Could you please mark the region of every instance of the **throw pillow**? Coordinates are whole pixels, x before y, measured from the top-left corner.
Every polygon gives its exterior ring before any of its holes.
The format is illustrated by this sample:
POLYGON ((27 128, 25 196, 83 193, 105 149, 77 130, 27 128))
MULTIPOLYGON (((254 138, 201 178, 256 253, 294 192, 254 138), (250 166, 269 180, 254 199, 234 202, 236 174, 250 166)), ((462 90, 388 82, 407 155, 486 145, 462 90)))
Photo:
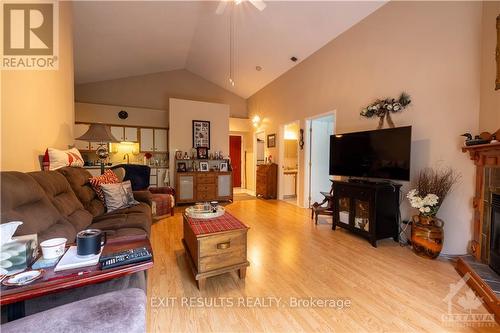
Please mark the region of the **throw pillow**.
POLYGON ((74 167, 83 167, 84 161, 80 153, 77 148, 73 148, 66 150, 61 150, 53 148, 47 148, 43 160, 43 170, 54 170, 59 169, 63 167, 69 166, 74 167))
POLYGON ((114 173, 114 172, 110 170, 106 170, 102 175, 89 178, 89 181, 92 187, 96 193, 99 199, 105 204, 105 198, 104 194, 102 190, 102 185, 107 184, 114 184, 119 183, 119 179, 118 178, 114 173))
POLYGON ((139 204, 139 202, 135 200, 133 195, 131 183, 129 180, 124 182, 115 184, 102 184, 101 187, 103 192, 105 196, 105 200, 108 212, 114 211, 118 209, 127 208, 133 205, 139 204))

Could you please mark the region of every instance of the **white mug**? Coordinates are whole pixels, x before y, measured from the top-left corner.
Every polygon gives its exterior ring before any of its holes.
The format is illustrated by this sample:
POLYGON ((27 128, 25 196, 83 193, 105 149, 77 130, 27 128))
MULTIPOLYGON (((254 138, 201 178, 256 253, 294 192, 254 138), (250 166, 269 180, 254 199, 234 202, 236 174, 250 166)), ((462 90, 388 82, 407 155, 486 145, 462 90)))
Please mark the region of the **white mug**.
POLYGON ((42 250, 42 254, 44 259, 52 259, 57 258, 63 255, 64 253, 67 240, 66 238, 52 238, 54 239, 49 239, 42 242, 40 244, 42 250))

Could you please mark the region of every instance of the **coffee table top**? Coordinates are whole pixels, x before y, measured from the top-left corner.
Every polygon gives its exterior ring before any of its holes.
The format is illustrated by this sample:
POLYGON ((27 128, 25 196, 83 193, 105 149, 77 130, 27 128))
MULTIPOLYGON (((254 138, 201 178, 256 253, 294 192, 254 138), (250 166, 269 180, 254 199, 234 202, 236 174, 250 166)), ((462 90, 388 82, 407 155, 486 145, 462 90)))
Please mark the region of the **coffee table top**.
MULTIPOLYGON (((31 283, 24 286, 19 286, 9 287, 1 285, 0 305, 5 305, 29 299, 64 290, 102 282, 137 272, 147 270, 153 266, 153 260, 132 264, 105 270, 100 269, 99 264, 92 266, 54 272, 55 267, 45 268, 43 276, 39 279, 31 283)), ((127 236, 109 239, 103 250, 103 255, 124 251, 130 249, 141 247, 145 247, 151 252, 151 245, 149 240, 146 236, 137 235, 139 236, 127 236)))
POLYGON ((242 229, 249 229, 248 227, 232 215, 226 211, 224 215, 216 218, 205 219, 193 218, 188 216, 184 213, 184 218, 188 223, 193 232, 197 236, 206 235, 210 234, 230 231, 242 229))

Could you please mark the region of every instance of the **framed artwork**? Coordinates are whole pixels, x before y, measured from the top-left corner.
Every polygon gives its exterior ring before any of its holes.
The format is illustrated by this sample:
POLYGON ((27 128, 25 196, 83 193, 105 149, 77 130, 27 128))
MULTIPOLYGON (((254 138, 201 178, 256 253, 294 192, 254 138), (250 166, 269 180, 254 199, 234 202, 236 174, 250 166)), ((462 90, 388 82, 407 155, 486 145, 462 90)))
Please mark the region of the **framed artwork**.
POLYGON ((193 145, 194 148, 203 147, 210 149, 210 121, 194 120, 192 122, 193 145))
POLYGON ((181 151, 176 151, 175 154, 175 159, 179 160, 182 159, 183 155, 183 152, 181 151))
POLYGON ((220 171, 225 172, 229 171, 228 170, 228 163, 226 162, 221 162, 219 166, 220 170, 220 171))
POLYGON ((270 148, 276 147, 276 134, 269 134, 271 135, 267 135, 267 147, 270 148))
POLYGON ((197 158, 200 159, 207 159, 208 157, 208 148, 204 147, 198 147, 197 150, 197 158))
POLYGON ((177 165, 177 171, 180 172, 185 172, 187 171, 186 164, 185 162, 179 162, 177 165))
POLYGON ((200 162, 200 171, 205 172, 209 171, 209 163, 207 162, 200 162))

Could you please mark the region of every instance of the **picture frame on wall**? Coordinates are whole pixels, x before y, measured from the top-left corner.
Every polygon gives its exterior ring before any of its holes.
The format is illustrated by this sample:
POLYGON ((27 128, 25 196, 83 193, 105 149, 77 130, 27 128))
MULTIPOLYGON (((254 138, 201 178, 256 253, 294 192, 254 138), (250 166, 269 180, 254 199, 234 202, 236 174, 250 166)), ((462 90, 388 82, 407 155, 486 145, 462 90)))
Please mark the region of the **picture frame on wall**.
POLYGON ((268 135, 267 136, 267 146, 268 148, 272 148, 276 147, 276 134, 270 134, 268 135))
POLYGON ((228 163, 226 162, 221 162, 219 166, 220 171, 223 172, 227 172, 228 170, 228 163))
POLYGON ((209 163, 205 161, 204 162, 200 162, 199 167, 200 167, 200 171, 204 172, 208 172, 209 170, 209 163))
POLYGON ((210 149, 210 121, 194 120, 193 119, 192 124, 193 146, 194 148, 203 147, 210 149))
POLYGON ((204 147, 197 147, 197 158, 200 159, 207 159, 208 157, 208 148, 204 147))

